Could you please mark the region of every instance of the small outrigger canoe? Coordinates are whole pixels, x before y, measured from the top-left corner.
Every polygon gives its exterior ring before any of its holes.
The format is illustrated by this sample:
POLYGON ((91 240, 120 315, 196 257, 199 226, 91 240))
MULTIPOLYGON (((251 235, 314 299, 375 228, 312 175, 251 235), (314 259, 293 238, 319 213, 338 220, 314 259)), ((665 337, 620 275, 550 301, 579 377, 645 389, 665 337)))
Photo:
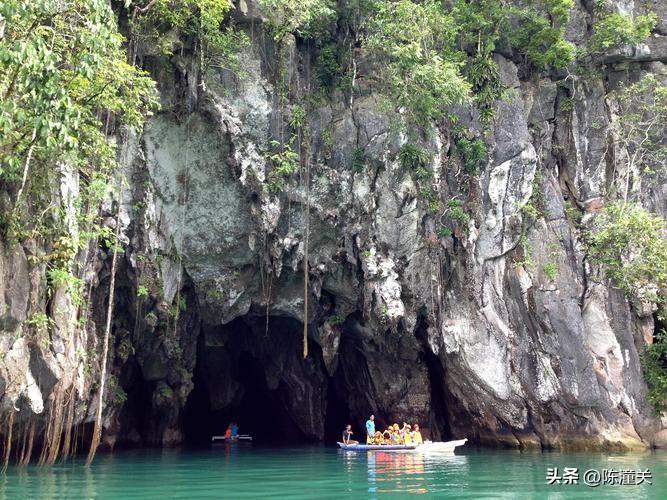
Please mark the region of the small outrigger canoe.
POLYGON ((238 442, 236 441, 252 442, 253 438, 249 435, 239 435, 234 437, 218 436, 212 436, 211 443, 223 442, 238 442))
POLYGON ((354 451, 358 452, 371 451, 389 451, 396 452, 400 451, 407 452, 415 451, 426 452, 449 453, 453 452, 455 448, 463 445, 467 442, 467 438, 445 442, 432 442, 428 441, 422 444, 400 445, 384 445, 354 444, 346 444, 341 442, 337 442, 340 448, 347 451, 354 451))

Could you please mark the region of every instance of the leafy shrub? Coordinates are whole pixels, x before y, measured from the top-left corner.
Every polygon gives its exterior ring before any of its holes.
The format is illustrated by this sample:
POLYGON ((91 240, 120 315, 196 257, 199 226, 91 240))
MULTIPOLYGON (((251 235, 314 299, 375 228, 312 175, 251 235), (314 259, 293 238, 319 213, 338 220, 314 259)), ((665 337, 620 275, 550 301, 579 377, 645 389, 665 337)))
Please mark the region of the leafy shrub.
POLYGON ((341 324, 344 322, 344 318, 338 315, 333 314, 329 318, 329 322, 332 326, 336 326, 341 324))
POLYGON ((667 333, 662 329, 654 338, 653 344, 645 347, 644 351, 641 355, 641 361, 643 373, 648 387, 648 392, 647 397, 649 401, 658 415, 667 410, 667 333))
POLYGON ((416 171, 420 168, 425 168, 430 160, 430 155, 427 151, 413 144, 405 144, 398 153, 399 162, 402 168, 407 171, 416 171))
POLYGON ((644 299, 665 303, 661 291, 667 289, 667 252, 665 219, 647 212, 637 205, 612 204, 605 207, 595 218, 593 228, 585 233, 590 257, 600 265, 609 278, 621 289, 631 295, 644 299))
POLYGON ((321 48, 314 65, 315 73, 321 86, 329 90, 334 88, 343 72, 343 69, 340 64, 338 58, 338 46, 334 43, 330 43, 321 48))
POLYGON ((485 143, 479 138, 469 139, 462 137, 456 141, 456 147, 460 152, 462 157, 464 169, 469 175, 478 175, 480 171, 480 166, 487 160, 487 148, 485 143))
POLYGON ((458 224, 462 226, 467 226, 470 220, 470 216, 463 208, 460 201, 452 199, 447 202, 447 212, 450 218, 458 224))
POLYGON ((622 45, 635 45, 644 41, 649 36, 656 25, 657 21, 657 15, 650 13, 633 19, 630 15, 617 13, 610 14, 597 21, 594 25, 594 32, 590 42, 589 49, 594 52, 604 51, 604 50, 622 45))
POLYGON ((271 144, 275 151, 267 156, 274 168, 268 173, 268 183, 269 189, 273 192, 279 192, 284 189, 285 179, 295 172, 296 172, 299 166, 299 156, 298 152, 292 149, 291 142, 281 146, 280 142, 273 140, 271 144))
POLYGON ((452 236, 453 232, 452 234, 452 230, 446 227, 442 227, 437 229, 436 233, 438 237, 444 238, 452 236))
POLYGON ((552 281, 557 277, 558 271, 558 266, 556 262, 551 261, 546 263, 543 267, 543 271, 548 278, 552 281))

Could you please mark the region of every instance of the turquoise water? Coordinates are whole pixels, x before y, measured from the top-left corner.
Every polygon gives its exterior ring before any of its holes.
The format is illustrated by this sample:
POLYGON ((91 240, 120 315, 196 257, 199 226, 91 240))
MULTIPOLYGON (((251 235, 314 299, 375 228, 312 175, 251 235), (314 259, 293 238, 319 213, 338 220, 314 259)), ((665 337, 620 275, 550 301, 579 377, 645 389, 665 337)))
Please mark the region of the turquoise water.
POLYGON ((667 453, 621 454, 590 454, 524 453, 509 451, 491 451, 460 448, 456 456, 413 454, 344 452, 324 447, 306 447, 290 449, 266 449, 242 445, 232 445, 201 451, 159 451, 119 452, 99 455, 94 465, 88 468, 83 465, 83 459, 50 467, 10 468, 6 476, 0 478, 0 495, 4 498, 253 498, 397 498, 415 494, 433 498, 588 498, 592 497, 628 499, 667 498, 667 453), (563 467, 579 467, 580 478, 587 469, 608 470, 651 470, 653 484, 588 487, 584 485, 546 485, 548 467, 558 467, 561 475, 563 467))

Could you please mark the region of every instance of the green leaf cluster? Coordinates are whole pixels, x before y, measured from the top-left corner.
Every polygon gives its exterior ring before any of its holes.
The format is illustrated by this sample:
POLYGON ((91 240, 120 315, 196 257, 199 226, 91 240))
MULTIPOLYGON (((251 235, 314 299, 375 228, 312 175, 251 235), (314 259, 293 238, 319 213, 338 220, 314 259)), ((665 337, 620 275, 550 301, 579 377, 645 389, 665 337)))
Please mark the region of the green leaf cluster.
POLYGON ((396 2, 376 2, 374 15, 369 21, 369 35, 365 45, 377 63, 378 79, 386 94, 405 115, 408 123, 425 127, 432 121, 444 117, 448 107, 469 102, 471 86, 461 72, 466 61, 461 51, 456 48, 456 41, 459 29, 453 15, 445 10, 441 1, 429 0, 417 3, 409 0, 401 0, 396 2))
POLYGON ((303 38, 312 38, 316 39, 323 38, 323 33, 329 30, 336 18, 335 2, 331 0, 257 0, 263 13, 267 17, 269 28, 276 42, 282 42, 287 35, 293 33, 297 34, 303 38))
POLYGON ((488 151, 485 142, 479 138, 474 138, 470 139, 466 137, 459 137, 455 143, 456 148, 460 153, 463 163, 464 170, 470 175, 478 175, 480 171, 480 168, 487 160, 488 151))
POLYGON ((655 301, 664 306, 664 292, 667 288, 667 224, 662 217, 647 212, 638 205, 617 203, 606 206, 595 218, 593 228, 585 233, 590 257, 597 262, 618 287, 630 295, 646 300, 655 301))
POLYGON ((615 47, 623 45, 635 45, 642 42, 647 39, 657 24, 657 17, 653 12, 633 18, 630 14, 613 13, 604 16, 595 22, 594 27, 594 32, 589 45, 589 50, 593 52, 600 52, 615 47))
POLYGON ((196 41, 199 45, 200 54, 205 66, 223 68, 239 71, 238 49, 248 43, 248 38, 244 33, 234 28, 230 23, 226 23, 226 16, 233 5, 230 0, 146 0, 128 2, 127 7, 130 15, 132 35, 145 45, 156 47, 165 55, 169 56, 185 41, 189 39, 196 41), (175 38, 169 34, 178 34, 175 38))
POLYGON ((267 177, 269 190, 275 193, 281 192, 284 188, 286 179, 292 174, 297 171, 300 165, 300 157, 298 151, 292 148, 296 138, 292 136, 292 140, 288 143, 282 144, 278 141, 272 141, 271 144, 274 150, 267 157, 273 166, 267 177))
POLYGON ((651 345, 646 346, 641 356, 642 369, 648 388, 647 398, 654 408, 657 415, 667 411, 667 333, 663 330, 656 334, 651 345))
POLYGON ((5 22, 5 34, 0 40, 0 178, 16 195, 23 188, 23 203, 15 203, 12 220, 5 220, 5 224, 14 224, 13 231, 29 238, 31 226, 47 228, 54 225, 44 217, 49 213, 57 217, 51 198, 52 180, 66 167, 79 172, 81 181, 79 206, 87 206, 97 201, 116 165, 115 145, 104 136, 111 122, 140 128, 144 119, 158 105, 154 83, 147 73, 129 64, 123 46, 123 38, 118 32, 114 15, 107 0, 38 0, 31 2, 7 0, 0 4, 0 16, 5 22), (39 213, 42 219, 27 220, 31 214, 39 213))

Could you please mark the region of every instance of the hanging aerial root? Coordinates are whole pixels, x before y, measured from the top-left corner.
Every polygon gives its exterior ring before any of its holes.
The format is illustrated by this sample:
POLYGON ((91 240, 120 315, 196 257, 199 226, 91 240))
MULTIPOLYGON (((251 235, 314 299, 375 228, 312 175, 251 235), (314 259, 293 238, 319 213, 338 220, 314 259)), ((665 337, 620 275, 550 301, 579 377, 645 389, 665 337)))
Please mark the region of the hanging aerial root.
POLYGON ((22 457, 18 465, 23 467, 29 464, 31 459, 34 443, 34 439, 35 435, 36 425, 35 421, 31 419, 30 426, 28 433, 28 439, 26 447, 23 453, 22 452, 22 457))
POLYGON ((116 271, 117 267, 117 260, 120 237, 120 230, 121 222, 120 218, 122 201, 122 189, 120 189, 119 206, 116 217, 116 228, 112 256, 108 303, 105 329, 103 343, 102 362, 101 367, 98 400, 98 404, 90 447, 86 463, 88 466, 92 463, 101 440, 105 385, 107 372, 107 365, 109 353, 109 339, 111 334, 114 300, 116 271))
POLYGON ((70 450, 72 446, 72 431, 74 415, 75 389, 71 388, 69 395, 69 400, 67 404, 67 414, 65 424, 65 432, 61 455, 61 460, 64 461, 68 458, 70 454, 70 450))
POLYGON ((3 465, 1 473, 5 474, 8 467, 12 444, 12 436, 14 417, 14 410, 10 410, 7 422, 7 430, 5 435, 6 437, 5 441, 3 461, 3 465))

